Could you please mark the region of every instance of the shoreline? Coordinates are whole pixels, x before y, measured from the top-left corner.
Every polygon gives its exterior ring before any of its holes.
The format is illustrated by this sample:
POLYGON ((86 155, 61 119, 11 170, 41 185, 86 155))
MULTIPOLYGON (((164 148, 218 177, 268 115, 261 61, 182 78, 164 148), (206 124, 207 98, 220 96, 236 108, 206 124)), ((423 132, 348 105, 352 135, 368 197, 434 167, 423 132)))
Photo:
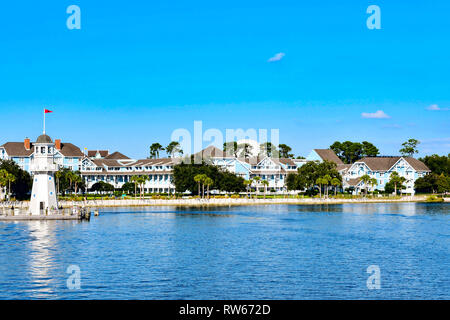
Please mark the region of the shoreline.
MULTIPOLYGON (((375 203, 404 203, 421 202, 426 203, 427 196, 408 196, 397 199, 385 199, 387 198, 377 199, 364 198, 358 199, 336 199, 332 198, 326 199, 294 199, 290 198, 270 199, 217 199, 213 198, 209 199, 145 199, 141 200, 137 199, 117 200, 99 200, 77 201, 60 201, 59 205, 65 209, 74 207, 74 206, 91 208, 110 207, 138 207, 161 206, 178 206, 197 207, 220 206, 240 206, 263 205, 312 205, 335 204, 352 204, 375 203)), ((28 202, 21 202, 14 205, 15 209, 28 209, 28 202)), ((0 205, 0 213, 5 210, 9 210, 10 206, 0 205)), ((450 202, 450 198, 444 198, 443 203, 450 202)))
POLYGON ((93 200, 78 202, 59 202, 65 208, 74 206, 97 207, 112 207, 135 206, 228 206, 235 205, 233 206, 264 205, 268 205, 272 204, 281 205, 281 204, 290 205, 333 204, 360 203, 393 203, 416 202, 426 202, 426 197, 405 197, 398 199, 332 199, 334 198, 326 199, 247 199, 163 199, 125 200, 93 200))

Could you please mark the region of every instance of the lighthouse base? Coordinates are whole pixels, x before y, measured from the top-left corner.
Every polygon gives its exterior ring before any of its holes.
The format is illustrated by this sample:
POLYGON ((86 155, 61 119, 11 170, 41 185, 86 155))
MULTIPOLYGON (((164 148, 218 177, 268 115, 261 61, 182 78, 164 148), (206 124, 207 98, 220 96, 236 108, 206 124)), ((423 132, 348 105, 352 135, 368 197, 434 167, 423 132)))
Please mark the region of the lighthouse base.
POLYGON ((58 206, 56 194, 54 178, 52 174, 48 173, 36 173, 33 178, 33 184, 30 204, 29 211, 33 216, 44 215, 49 215, 53 212, 57 212, 58 206))

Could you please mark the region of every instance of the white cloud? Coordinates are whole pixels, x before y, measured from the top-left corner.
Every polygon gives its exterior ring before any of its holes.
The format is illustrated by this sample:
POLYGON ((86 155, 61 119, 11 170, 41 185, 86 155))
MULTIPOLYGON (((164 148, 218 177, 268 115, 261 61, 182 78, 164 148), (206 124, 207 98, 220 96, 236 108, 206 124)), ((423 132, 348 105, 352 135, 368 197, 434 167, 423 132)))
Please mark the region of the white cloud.
POLYGON ((380 110, 379 110, 374 113, 366 113, 364 112, 361 114, 362 118, 380 119, 383 119, 390 118, 384 111, 380 110))
POLYGON ((441 110, 437 104, 432 104, 434 105, 429 105, 431 106, 427 107, 427 110, 434 111, 436 111, 441 110))
POLYGON ((433 104, 426 108, 426 110, 433 111, 446 111, 450 110, 450 108, 442 108, 437 105, 438 104, 433 104))
POLYGON ((274 56, 269 59, 268 58, 268 62, 273 62, 281 60, 285 55, 286 54, 281 52, 274 55, 274 56))

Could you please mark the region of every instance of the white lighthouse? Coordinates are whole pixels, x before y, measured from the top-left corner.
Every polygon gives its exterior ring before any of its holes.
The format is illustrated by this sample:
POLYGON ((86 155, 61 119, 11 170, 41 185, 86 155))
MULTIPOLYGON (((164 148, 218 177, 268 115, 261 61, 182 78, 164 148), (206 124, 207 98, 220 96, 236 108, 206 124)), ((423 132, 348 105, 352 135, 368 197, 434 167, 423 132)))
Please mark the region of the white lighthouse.
POLYGON ((31 200, 29 210, 32 215, 55 214, 58 212, 58 208, 57 197, 55 187, 54 174, 58 169, 58 165, 54 163, 55 146, 51 138, 44 133, 43 135, 39 136, 37 140, 34 144, 34 150, 31 162, 30 170, 33 175, 33 184, 31 196, 31 200))

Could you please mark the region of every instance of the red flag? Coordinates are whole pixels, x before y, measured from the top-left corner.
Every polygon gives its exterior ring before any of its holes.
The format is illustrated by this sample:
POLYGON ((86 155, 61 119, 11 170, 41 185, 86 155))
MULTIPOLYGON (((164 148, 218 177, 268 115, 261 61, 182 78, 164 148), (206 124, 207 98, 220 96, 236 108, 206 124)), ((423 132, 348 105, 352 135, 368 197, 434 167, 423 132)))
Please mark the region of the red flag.
POLYGON ((53 111, 46 109, 45 108, 44 113, 52 113, 53 111))

